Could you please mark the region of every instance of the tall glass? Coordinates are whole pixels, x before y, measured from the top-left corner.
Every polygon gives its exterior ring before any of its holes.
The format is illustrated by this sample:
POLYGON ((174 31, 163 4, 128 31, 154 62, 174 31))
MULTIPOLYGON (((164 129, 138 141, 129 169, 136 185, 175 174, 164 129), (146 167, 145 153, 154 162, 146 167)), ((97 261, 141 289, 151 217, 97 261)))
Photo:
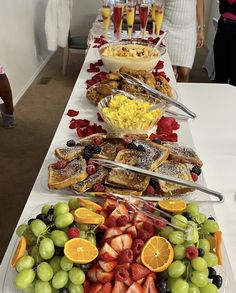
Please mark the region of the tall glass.
POLYGON ((140 25, 140 29, 142 33, 142 37, 145 38, 146 29, 147 23, 149 12, 149 0, 141 0, 140 2, 139 9, 140 25))
POLYGON ((152 0, 151 9, 152 25, 153 25, 152 27, 152 31, 153 35, 155 34, 156 24, 156 1, 154 0, 152 0))
POLYGON ((128 0, 126 6, 126 12, 127 24, 128 38, 131 39, 132 39, 132 35, 134 22, 135 16, 135 9, 136 9, 135 5, 135 1, 133 0, 128 0))
POLYGON ((122 17, 120 26, 120 30, 122 33, 122 30, 123 20, 125 7, 124 0, 122 0, 122 5, 121 3, 122 9, 122 17))
POLYGON ((114 27, 116 34, 116 38, 119 40, 121 37, 121 29, 122 13, 122 1, 120 0, 115 0, 114 6, 113 9, 113 15, 114 27))
POLYGON ((156 30, 156 35, 159 36, 160 34, 160 32, 163 20, 164 12, 164 6, 162 2, 161 1, 157 1, 155 5, 155 14, 156 30))
POLYGON ((104 28, 105 34, 105 38, 107 38, 107 35, 110 23, 110 15, 111 11, 110 2, 109 0, 105 0, 103 1, 102 12, 102 16, 104 28))

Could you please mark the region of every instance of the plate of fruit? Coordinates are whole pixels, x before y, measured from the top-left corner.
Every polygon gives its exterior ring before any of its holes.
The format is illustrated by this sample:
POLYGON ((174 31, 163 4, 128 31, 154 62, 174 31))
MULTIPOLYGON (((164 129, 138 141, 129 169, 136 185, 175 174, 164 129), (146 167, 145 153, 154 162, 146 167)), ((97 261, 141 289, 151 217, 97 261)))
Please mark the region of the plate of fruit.
POLYGON ((132 197, 124 199, 100 193, 95 195, 90 194, 86 197, 71 197, 58 202, 44 204, 35 208, 25 222, 17 227, 16 232, 18 236, 6 274, 3 286, 3 292, 28 292, 45 293, 49 292, 90 293, 119 292, 136 293, 162 293, 166 292, 179 293, 201 292, 202 293, 227 292, 227 281, 222 264, 221 247, 221 234, 218 223, 212 218, 202 212, 197 204, 193 202, 187 203, 181 200, 162 200, 156 204, 132 197))

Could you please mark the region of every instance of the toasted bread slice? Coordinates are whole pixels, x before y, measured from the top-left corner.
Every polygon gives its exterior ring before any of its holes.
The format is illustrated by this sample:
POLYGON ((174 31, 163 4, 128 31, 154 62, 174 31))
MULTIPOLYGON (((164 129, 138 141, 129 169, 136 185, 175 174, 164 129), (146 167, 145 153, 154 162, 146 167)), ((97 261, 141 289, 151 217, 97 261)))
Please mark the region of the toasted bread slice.
POLYGON ((115 138, 116 139, 121 138, 119 139, 129 138, 131 140, 138 139, 142 140, 146 140, 148 137, 148 135, 146 134, 129 134, 113 133, 107 133, 106 135, 106 139, 111 139, 115 138))
POLYGON ((62 189, 70 186, 78 182, 82 181, 88 177, 88 175, 86 171, 86 162, 84 158, 80 157, 68 163, 65 168, 61 169, 56 169, 56 168, 55 164, 50 164, 48 167, 48 185, 49 189, 62 189))
POLYGON ((188 147, 182 146, 176 143, 164 143, 164 146, 168 148, 170 152, 169 159, 169 160, 173 160, 182 163, 187 163, 201 167, 203 164, 199 157, 198 157, 196 153, 192 148, 188 147))
POLYGON ((91 189, 95 183, 103 183, 108 173, 107 169, 101 166, 97 166, 97 171, 81 182, 78 182, 70 187, 77 193, 82 193, 89 189, 91 189))
POLYGON ((142 192, 140 191, 133 190, 120 188, 108 186, 105 186, 105 190, 104 192, 113 194, 117 194, 131 196, 141 196, 142 194, 142 192))
MULTIPOLYGON (((185 180, 191 181, 193 182, 190 171, 187 164, 181 163, 174 161, 165 161, 157 168, 157 172, 162 174, 167 175, 185 180)), ((162 180, 158 180, 158 192, 162 194, 163 195, 167 195, 167 196, 183 194, 185 193, 194 191, 194 189, 173 183, 162 180)))
POLYGON ((79 157, 83 153, 84 147, 82 146, 76 146, 72 147, 66 147, 56 148, 55 151, 55 155, 60 159, 67 161, 71 161, 79 157))
POLYGON ((112 160, 115 160, 117 153, 117 147, 123 144, 121 139, 113 138, 115 139, 107 139, 100 145, 101 149, 101 152, 98 154, 93 154, 93 157, 96 158, 100 158, 112 160))

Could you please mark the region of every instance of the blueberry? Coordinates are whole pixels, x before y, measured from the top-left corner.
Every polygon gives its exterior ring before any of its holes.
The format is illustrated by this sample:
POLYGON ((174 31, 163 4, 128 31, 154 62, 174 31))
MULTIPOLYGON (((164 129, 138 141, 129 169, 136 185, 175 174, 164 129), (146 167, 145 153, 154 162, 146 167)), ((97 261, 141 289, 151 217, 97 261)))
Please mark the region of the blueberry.
POLYGON ((127 147, 128 149, 132 149, 136 150, 137 148, 136 144, 133 142, 132 142, 128 144, 127 147))
POLYGON ((167 284, 165 280, 163 279, 162 279, 158 281, 157 285, 158 293, 166 293, 167 291, 167 284))
POLYGON ((87 152, 92 152, 94 147, 93 145, 86 145, 84 151, 87 152))
POLYGON ((59 291, 57 292, 62 293, 69 293, 69 290, 68 289, 64 287, 64 288, 59 289, 59 291))
POLYGON ((29 219, 27 224, 30 225, 33 220, 36 220, 34 219, 29 219))
POLYGON ((80 265, 80 269, 84 271, 85 273, 92 267, 92 263, 88 263, 86 264, 82 264, 80 265))
POLYGON ((92 154, 90 151, 88 151, 84 150, 83 155, 83 156, 85 160, 89 160, 91 158, 92 154))
POLYGON ((192 172, 198 175, 199 176, 200 175, 202 171, 200 170, 202 169, 196 166, 195 166, 191 169, 191 173, 192 172))
POLYGON ((99 154, 101 152, 101 148, 98 144, 97 146, 93 146, 92 152, 96 154, 99 154))
POLYGON ((149 184, 153 187, 156 188, 158 183, 158 179, 156 178, 152 178, 151 177, 150 182, 149 184))
POLYGON ((55 225, 53 225, 49 227, 48 231, 51 232, 57 229, 55 225))
POLYGON ((183 212, 182 215, 187 218, 188 221, 192 220, 192 214, 188 212, 183 212))
POLYGON ((64 247, 56 247, 55 245, 55 255, 58 256, 63 256, 64 254, 64 247))
POLYGON ((216 276, 216 272, 214 268, 210 267, 208 267, 208 271, 209 271, 208 277, 209 279, 213 279, 214 276, 216 276))
POLYGON ((198 255, 199 257, 203 257, 205 253, 204 249, 200 248, 198 248, 198 255))
POLYGON ((54 213, 54 208, 50 208, 48 211, 49 216, 50 215, 53 215, 54 213))
POLYGON ((208 217, 208 220, 214 220, 214 221, 216 220, 212 217, 208 217))
POLYGON ((161 144, 162 142, 160 138, 156 138, 152 141, 157 144, 161 144))
POLYGON ((142 145, 138 145, 137 150, 143 152, 147 151, 146 150, 146 148, 142 145))
POLYGON ((68 147, 72 147, 76 145, 75 141, 73 140, 68 140, 66 143, 66 144, 68 147))
POLYGON ((223 282, 223 278, 219 275, 215 275, 214 277, 213 275, 213 279, 212 283, 219 289, 221 288, 223 282))
POLYGON ((42 214, 38 214, 36 218, 42 220, 43 222, 47 224, 51 224, 53 221, 53 215, 51 214, 45 214, 47 215, 40 213, 42 214))

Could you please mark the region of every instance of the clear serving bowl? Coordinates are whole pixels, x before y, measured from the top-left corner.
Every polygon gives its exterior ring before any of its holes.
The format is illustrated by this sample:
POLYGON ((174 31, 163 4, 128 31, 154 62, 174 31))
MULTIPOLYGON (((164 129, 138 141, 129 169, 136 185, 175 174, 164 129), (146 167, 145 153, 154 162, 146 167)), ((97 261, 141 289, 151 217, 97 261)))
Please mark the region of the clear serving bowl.
POLYGON ((154 69, 160 58, 166 52, 166 48, 164 46, 160 46, 157 50, 156 48, 155 51, 160 53, 156 56, 144 57, 133 57, 109 56, 105 56, 104 57, 103 52, 107 47, 117 45, 117 46, 128 47, 131 45, 136 46, 145 46, 150 48, 154 48, 155 44, 139 41, 120 41, 122 42, 117 42, 109 43, 104 45, 99 49, 99 53, 104 65, 108 71, 113 72, 117 72, 122 67, 127 67, 131 69, 138 70, 145 70, 150 71, 154 69))

